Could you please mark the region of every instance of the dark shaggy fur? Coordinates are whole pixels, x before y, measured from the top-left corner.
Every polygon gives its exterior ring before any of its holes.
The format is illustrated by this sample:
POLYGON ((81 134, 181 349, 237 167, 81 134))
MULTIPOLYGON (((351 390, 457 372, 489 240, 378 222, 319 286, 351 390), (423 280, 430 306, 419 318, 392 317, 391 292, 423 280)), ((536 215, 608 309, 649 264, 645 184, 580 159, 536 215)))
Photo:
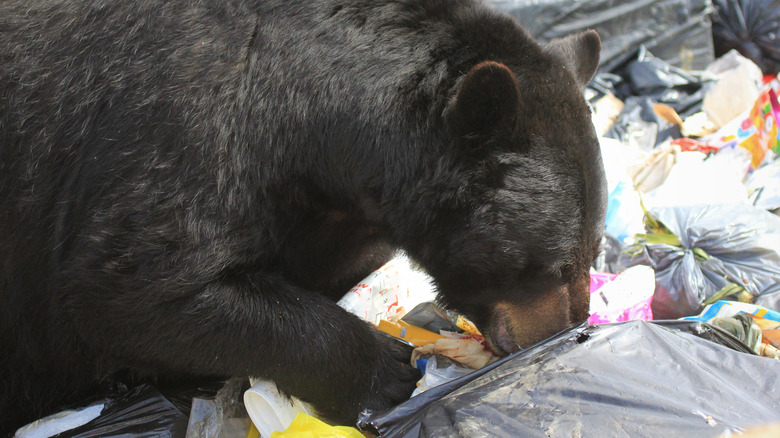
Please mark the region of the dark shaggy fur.
POLYGON ((497 351, 510 352, 587 317, 587 270, 601 238, 605 203, 604 180, 598 146, 580 90, 598 65, 599 38, 591 32, 540 47, 511 19, 474 0, 73 1, 7 0, 0 2, 0 382, 0 430, 5 433, 94 390, 95 385, 123 371, 138 377, 181 375, 251 375, 275 380, 281 389, 311 403, 330 420, 351 423, 362 408, 383 409, 408 397, 416 378, 399 349, 333 302, 398 248, 404 249, 436 278, 442 301, 470 316, 485 331, 497 351))

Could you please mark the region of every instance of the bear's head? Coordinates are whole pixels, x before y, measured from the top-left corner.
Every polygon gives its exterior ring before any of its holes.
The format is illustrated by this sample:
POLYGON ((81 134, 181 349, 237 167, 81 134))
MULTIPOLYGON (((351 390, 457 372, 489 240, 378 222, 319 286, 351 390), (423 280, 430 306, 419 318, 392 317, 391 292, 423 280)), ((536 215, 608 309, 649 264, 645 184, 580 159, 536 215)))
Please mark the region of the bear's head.
POLYGON ((596 72, 601 44, 597 32, 589 31, 534 47, 513 58, 482 60, 471 67, 458 80, 445 115, 459 159, 463 193, 455 196, 451 217, 442 220, 449 232, 440 256, 429 253, 431 273, 438 283, 441 301, 472 319, 498 353, 507 354, 529 346, 586 319, 589 313, 589 268, 598 253, 603 233, 606 207, 606 182, 597 137, 591 121, 590 109, 583 96, 583 87, 596 72))

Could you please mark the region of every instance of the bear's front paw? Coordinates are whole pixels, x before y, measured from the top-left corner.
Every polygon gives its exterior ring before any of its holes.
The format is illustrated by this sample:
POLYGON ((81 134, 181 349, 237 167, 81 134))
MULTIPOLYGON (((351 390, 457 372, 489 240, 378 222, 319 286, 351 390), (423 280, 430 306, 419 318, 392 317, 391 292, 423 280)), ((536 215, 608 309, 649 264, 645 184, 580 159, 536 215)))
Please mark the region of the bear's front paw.
POLYGON ((421 377, 420 371, 410 365, 410 360, 412 348, 388 336, 383 335, 380 343, 383 353, 380 358, 369 393, 363 403, 363 409, 380 410, 390 408, 408 399, 416 387, 416 383, 421 377))
POLYGON ((362 411, 368 409, 374 411, 388 409, 408 399, 416 386, 416 382, 420 379, 420 372, 409 364, 412 348, 386 335, 376 332, 376 343, 365 348, 372 352, 363 357, 370 357, 370 361, 366 360, 353 363, 347 374, 329 376, 329 382, 336 384, 336 392, 317 391, 320 403, 312 403, 317 411, 317 415, 334 424, 354 425, 362 411))

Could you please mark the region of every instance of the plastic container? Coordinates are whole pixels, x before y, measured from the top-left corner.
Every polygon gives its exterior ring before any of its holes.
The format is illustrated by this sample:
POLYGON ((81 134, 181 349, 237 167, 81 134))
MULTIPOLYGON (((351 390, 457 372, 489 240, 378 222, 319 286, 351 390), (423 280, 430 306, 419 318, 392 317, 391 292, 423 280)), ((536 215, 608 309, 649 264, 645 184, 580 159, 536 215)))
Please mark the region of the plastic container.
POLYGON ((298 413, 312 415, 312 410, 306 404, 295 398, 283 396, 273 382, 262 380, 253 380, 251 388, 244 393, 244 404, 251 420, 263 438, 270 438, 272 432, 286 430, 293 421, 298 413))

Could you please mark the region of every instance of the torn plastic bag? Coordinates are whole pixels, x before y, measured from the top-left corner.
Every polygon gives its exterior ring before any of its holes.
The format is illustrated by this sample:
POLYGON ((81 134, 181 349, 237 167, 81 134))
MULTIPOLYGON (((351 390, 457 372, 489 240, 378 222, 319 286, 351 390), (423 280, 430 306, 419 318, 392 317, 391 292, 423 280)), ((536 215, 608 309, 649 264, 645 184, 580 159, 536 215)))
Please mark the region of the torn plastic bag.
POLYGON ((76 438, 101 437, 185 437, 187 426, 187 416, 178 409, 156 389, 149 385, 141 385, 115 399, 109 400, 99 416, 93 420, 77 428, 55 435, 59 438, 71 437, 76 438))
POLYGON ((246 438, 251 423, 245 407, 243 394, 249 387, 248 379, 238 377, 229 379, 213 397, 206 398, 196 397, 192 399, 189 419, 185 438, 208 438, 212 437, 231 438, 246 438))
POLYGON ((67 409, 34 421, 18 429, 14 434, 14 438, 47 438, 78 427, 91 421, 99 416, 105 407, 106 401, 102 400, 93 403, 87 406, 74 409, 67 409))
POLYGON ((679 241, 679 245, 663 243, 648 243, 621 253, 620 262, 625 267, 641 264, 653 267, 656 275, 656 288, 652 303, 653 317, 660 319, 669 319, 698 314, 706 303, 719 299, 717 292, 731 289, 734 294, 743 293, 752 298, 754 303, 775 310, 780 310, 780 218, 760 208, 745 204, 719 204, 651 208, 648 214, 665 226, 679 241))
MULTIPOLYGON (((673 108, 680 116, 685 117, 701 109, 702 101, 707 91, 713 84, 712 78, 704 77, 686 72, 657 57, 644 47, 640 47, 636 59, 628 63, 625 68, 618 73, 626 79, 632 95, 649 97, 655 102, 665 104, 673 108)), ((617 97, 622 97, 620 90, 617 97)))
POLYGON ((765 74, 774 74, 780 71, 780 0, 713 0, 717 11, 714 18, 712 26, 715 54, 719 57, 730 50, 735 49, 758 65, 765 74))
POLYGON ((656 145, 660 144, 671 138, 680 138, 681 134, 679 127, 667 122, 656 113, 652 107, 658 102, 647 96, 643 97, 632 96, 625 99, 623 108, 611 128, 605 133, 604 137, 617 139, 646 153, 650 153, 656 145))
POLYGON ((714 76, 708 77, 687 73, 658 58, 642 47, 635 59, 616 72, 624 81, 613 81, 610 77, 605 85, 603 80, 594 84, 593 93, 598 94, 600 90, 608 90, 607 85, 614 87, 614 95, 624 102, 624 106, 610 130, 605 133, 605 137, 618 139, 625 143, 634 144, 647 153, 655 146, 667 140, 680 138, 682 134, 679 126, 668 121, 656 112, 656 104, 662 104, 671 108, 679 116, 684 118, 701 110, 704 96, 714 83, 714 76))
POLYGON ((489 0, 497 9, 511 14, 535 37, 547 40, 590 29, 598 30, 602 40, 601 64, 600 71, 613 71, 626 61, 634 57, 639 46, 643 45, 662 59, 685 70, 701 70, 714 59, 710 17, 712 6, 711 0, 589 0, 489 0))
POLYGON ((460 364, 445 356, 441 355, 434 355, 424 359, 418 359, 418 362, 424 363, 423 376, 418 382, 418 386, 412 394, 412 398, 432 388, 434 388, 462 376, 472 373, 473 369, 460 364))
POLYGON ((544 437, 662 436, 667 437, 713 436, 762 423, 777 421, 780 390, 776 384, 780 374, 780 362, 754 355, 750 349, 725 331, 704 323, 675 321, 659 322, 632 321, 623 323, 573 328, 474 373, 427 391, 388 411, 364 413, 359 421, 359 427, 371 430, 383 437, 515 436, 544 437))
POLYGON ((717 76, 717 81, 704 96, 702 109, 710 120, 719 128, 724 126, 745 112, 750 110, 758 98, 763 81, 761 70, 750 60, 744 57, 733 49, 707 67, 707 71, 717 76))
POLYGON ((67 437, 112 437, 125 436, 184 437, 186 432, 193 402, 199 398, 215 398, 226 385, 225 379, 179 378, 158 381, 156 386, 145 384, 129 387, 120 380, 106 381, 104 387, 84 401, 83 407, 65 410, 36 421, 21 428, 16 432, 16 436, 22 438, 67 437))

